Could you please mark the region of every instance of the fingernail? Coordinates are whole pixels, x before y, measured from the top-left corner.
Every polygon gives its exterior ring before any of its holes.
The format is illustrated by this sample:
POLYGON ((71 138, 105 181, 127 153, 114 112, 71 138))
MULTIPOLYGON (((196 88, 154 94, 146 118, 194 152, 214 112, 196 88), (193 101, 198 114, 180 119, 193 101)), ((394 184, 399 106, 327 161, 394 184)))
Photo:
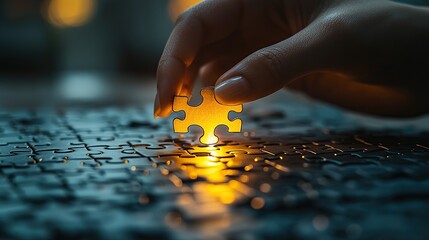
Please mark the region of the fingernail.
POLYGON ((238 77, 234 77, 222 82, 215 87, 215 93, 216 99, 220 102, 224 104, 237 104, 242 102, 250 93, 250 86, 247 80, 241 76, 236 76, 238 77))
POLYGON ((154 117, 156 120, 159 116, 160 110, 160 102, 158 94, 157 94, 155 98, 154 109, 154 117))

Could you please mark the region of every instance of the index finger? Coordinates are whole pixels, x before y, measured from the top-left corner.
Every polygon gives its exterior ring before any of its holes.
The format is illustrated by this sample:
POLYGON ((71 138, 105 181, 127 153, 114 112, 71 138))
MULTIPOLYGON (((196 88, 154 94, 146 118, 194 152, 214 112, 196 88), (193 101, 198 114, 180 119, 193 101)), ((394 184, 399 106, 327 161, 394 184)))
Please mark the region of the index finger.
POLYGON ((194 61, 197 57, 199 52, 203 46, 220 40, 232 34, 238 26, 241 13, 241 0, 207 0, 188 10, 180 16, 168 40, 158 66, 157 75, 157 88, 159 100, 159 106, 156 105, 155 116, 167 117, 172 111, 172 102, 174 97, 180 90, 185 77, 185 73, 187 69, 194 61))

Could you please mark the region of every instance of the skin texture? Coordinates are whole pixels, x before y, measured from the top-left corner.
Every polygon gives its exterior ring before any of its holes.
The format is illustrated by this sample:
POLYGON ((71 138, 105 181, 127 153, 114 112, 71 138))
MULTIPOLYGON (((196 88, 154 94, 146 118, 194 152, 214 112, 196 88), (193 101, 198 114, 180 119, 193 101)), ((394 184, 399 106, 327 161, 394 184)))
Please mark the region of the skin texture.
POLYGON ((429 9, 400 4, 385 0, 207 0, 182 14, 177 21, 160 60, 157 73, 157 95, 155 100, 154 113, 155 117, 166 117, 172 112, 172 102, 175 95, 189 96, 196 79, 204 79, 204 85, 215 86, 216 99, 223 104, 235 104, 249 102, 266 96, 284 87, 302 92, 314 98, 356 111, 376 115, 403 117, 417 116, 429 112, 429 9))

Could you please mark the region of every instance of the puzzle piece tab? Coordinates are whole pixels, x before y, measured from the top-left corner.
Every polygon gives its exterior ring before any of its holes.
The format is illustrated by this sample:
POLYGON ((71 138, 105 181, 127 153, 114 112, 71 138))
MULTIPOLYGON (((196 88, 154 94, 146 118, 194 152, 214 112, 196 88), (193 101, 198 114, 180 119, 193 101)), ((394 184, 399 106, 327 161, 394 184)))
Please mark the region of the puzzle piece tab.
POLYGON ((241 119, 235 119, 231 121, 228 117, 229 111, 242 112, 242 105, 229 106, 220 104, 215 98, 213 88, 205 88, 200 91, 203 98, 202 103, 198 106, 194 107, 188 105, 188 98, 183 96, 176 96, 174 100, 173 107, 173 112, 184 111, 185 113, 185 119, 179 119, 177 118, 173 120, 174 131, 180 133, 184 133, 188 132, 188 127, 192 125, 199 125, 203 130, 203 134, 200 139, 200 142, 206 144, 213 144, 218 142, 218 138, 214 132, 218 125, 223 125, 227 126, 229 132, 240 132, 241 130, 242 123, 241 119))

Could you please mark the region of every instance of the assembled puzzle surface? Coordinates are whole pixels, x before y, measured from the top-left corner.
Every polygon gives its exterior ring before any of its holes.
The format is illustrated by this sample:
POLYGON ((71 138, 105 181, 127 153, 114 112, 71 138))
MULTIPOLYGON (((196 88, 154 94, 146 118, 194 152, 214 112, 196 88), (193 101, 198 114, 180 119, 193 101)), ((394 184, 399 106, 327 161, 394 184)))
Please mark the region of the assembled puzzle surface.
POLYGON ((428 239, 429 185, 429 133, 410 125, 399 129, 385 128, 380 131, 362 129, 359 122, 348 120, 339 111, 323 109, 319 106, 305 106, 290 102, 276 106, 265 102, 258 108, 255 102, 251 110, 240 116, 246 124, 240 137, 223 138, 215 145, 201 145, 193 134, 182 136, 172 135, 171 121, 164 119, 153 120, 146 108, 67 109, 59 111, 37 110, 32 111, 0 110, 0 239, 40 240, 59 239, 178 239, 331 239, 335 240, 378 239, 410 239, 428 239))
POLYGON ((220 104, 215 98, 214 92, 214 88, 206 88, 201 90, 201 95, 203 99, 202 103, 198 106, 192 106, 188 105, 188 97, 176 96, 173 105, 173 111, 177 112, 180 111, 185 111, 185 117, 183 120, 177 118, 173 120, 174 132, 187 133, 190 125, 199 125, 203 130, 203 134, 200 139, 200 142, 206 144, 213 144, 218 142, 218 138, 215 134, 216 126, 223 125, 227 126, 229 132, 241 132, 242 120, 240 119, 229 120, 228 115, 230 111, 241 112, 242 110, 242 105, 229 106, 220 104))

